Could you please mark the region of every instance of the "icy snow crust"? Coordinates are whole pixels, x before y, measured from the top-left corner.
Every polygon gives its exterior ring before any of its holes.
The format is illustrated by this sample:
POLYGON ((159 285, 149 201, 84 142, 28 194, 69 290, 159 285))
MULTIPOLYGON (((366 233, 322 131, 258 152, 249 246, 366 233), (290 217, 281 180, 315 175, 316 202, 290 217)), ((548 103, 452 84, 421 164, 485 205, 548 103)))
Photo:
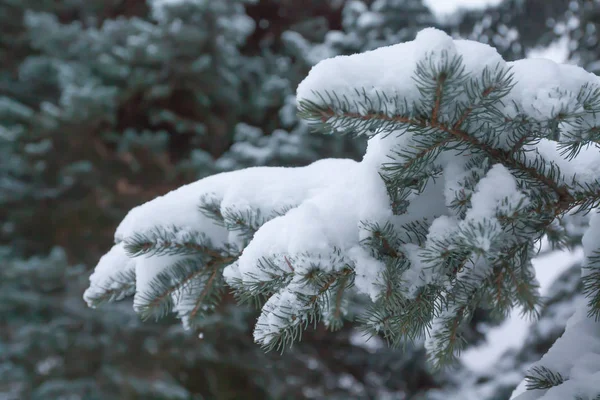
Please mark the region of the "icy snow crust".
MULTIPOLYGON (((362 223, 391 223, 399 227, 415 221, 429 221, 430 227, 425 243, 406 243, 402 249, 412 263, 403 276, 405 297, 415 296, 418 288, 431 283, 444 285, 443 278, 420 262, 424 249, 445 238, 462 234, 466 225, 481 223, 487 226, 489 235, 473 239, 475 247, 488 252, 501 228, 495 216, 502 207, 527 205, 526 194, 521 192, 514 176, 504 165, 494 165, 474 188, 466 218, 460 220, 450 206, 468 173, 466 163, 472 158, 468 153, 444 152, 435 161, 443 171, 442 178, 429 182, 422 193, 411 195, 407 212, 401 215, 393 215, 388 194, 380 174, 392 150, 412 146, 411 132, 397 131, 386 135, 373 135, 362 162, 336 159, 323 160, 302 168, 255 168, 216 175, 188 185, 133 209, 117 229, 114 247, 100 262, 90 280, 90 287, 84 296, 88 302, 100 291, 104 290, 115 274, 134 270, 136 277, 136 297, 155 276, 177 260, 178 256, 128 257, 122 244, 135 234, 147 232, 156 227, 176 227, 179 232, 202 232, 210 238, 213 247, 244 246, 239 236, 199 212, 198 207, 203 196, 211 196, 220 202, 221 212, 259 210, 263 216, 278 215, 262 225, 234 263, 225 268, 224 277, 229 284, 247 284, 271 278, 258 266, 261 259, 273 259, 285 266, 288 257, 305 260, 294 268, 308 268, 314 260, 337 260, 318 264, 321 268, 333 270, 350 266, 355 273, 354 289, 376 300, 381 294, 381 273, 384 267, 360 242, 369 235, 362 223)), ((586 83, 600 84, 596 76, 574 66, 560 65, 548 60, 523 60, 507 64, 491 46, 464 40, 453 40, 441 31, 426 29, 413 41, 350 56, 340 56, 322 61, 312 69, 297 91, 297 100, 324 104, 323 93, 334 93, 341 98, 348 98, 349 112, 364 114, 368 111, 357 102, 364 94, 377 99, 377 93, 385 93, 389 98, 400 97, 410 110, 423 100, 414 77, 418 62, 432 63, 460 56, 469 75, 481 75, 485 69, 512 68, 516 85, 503 101, 505 115, 515 115, 517 109, 540 121, 555 117, 559 111, 573 106, 571 101, 586 83)), ((565 161, 554 141, 543 139, 529 154, 540 154, 563 169, 563 179, 592 180, 600 176, 600 162, 596 148, 585 149, 572 161, 565 161)), ((266 345, 285 322, 275 311, 283 307, 293 311, 301 307, 296 294, 304 289, 295 277, 288 287, 273 295, 264 306, 255 331, 255 340, 266 345)), ((569 325, 590 333, 590 340, 586 342, 585 366, 600 372, 599 325, 584 318, 581 311, 569 325)), ((475 259, 470 267, 476 273, 475 279, 483 279, 488 263, 475 259)), ((427 347, 435 350, 437 345, 434 333, 428 340, 427 347)), ((574 366, 564 374, 576 374, 574 366)), ((575 344, 563 341, 564 345, 568 349, 575 344)))

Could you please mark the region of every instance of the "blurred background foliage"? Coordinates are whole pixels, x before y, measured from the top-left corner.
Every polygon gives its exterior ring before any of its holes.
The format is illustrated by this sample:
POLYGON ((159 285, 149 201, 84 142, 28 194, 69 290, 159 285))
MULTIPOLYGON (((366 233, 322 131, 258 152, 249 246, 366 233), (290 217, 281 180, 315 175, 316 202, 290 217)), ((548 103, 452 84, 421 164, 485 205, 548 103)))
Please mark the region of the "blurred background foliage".
MULTIPOLYGON (((423 399, 507 399, 520 378, 523 366, 541 356, 558 336, 580 291, 577 264, 566 270, 550 289, 548 301, 521 350, 506 353, 492 371, 474 373, 463 366, 434 374, 425 364, 420 343, 390 351, 377 337, 367 341, 349 325, 333 335, 320 327, 308 333, 300 344, 282 354, 266 354, 252 342, 251 330, 257 314, 251 309, 236 306, 231 298, 203 325, 201 334, 183 331, 176 321, 140 322, 127 301, 91 312, 80 299, 90 270, 109 247, 117 224, 129 209, 186 183, 219 172, 260 165, 300 166, 325 157, 361 158, 366 142, 312 133, 296 116, 294 90, 315 63, 330 56, 354 53, 413 39, 417 31, 428 25, 495 46, 506 59, 523 58, 541 47, 558 47, 570 61, 600 74, 598 35, 600 4, 597 0, 506 0, 484 9, 464 10, 440 17, 418 0, 0 0, 0 399, 302 399, 306 398, 423 399)), ((501 321, 481 310, 467 332, 471 345, 483 342, 485 330, 501 321)))

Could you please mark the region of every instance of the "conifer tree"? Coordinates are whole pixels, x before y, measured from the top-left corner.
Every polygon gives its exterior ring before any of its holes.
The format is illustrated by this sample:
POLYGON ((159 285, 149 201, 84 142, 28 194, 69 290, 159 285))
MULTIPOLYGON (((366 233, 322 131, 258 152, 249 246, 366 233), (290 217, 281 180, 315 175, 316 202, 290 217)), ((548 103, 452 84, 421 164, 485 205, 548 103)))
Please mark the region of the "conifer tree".
MULTIPOLYGON (((357 157, 364 152, 364 141, 333 135, 314 134, 296 115, 295 88, 311 66, 303 61, 291 64, 295 54, 265 40, 259 45, 226 30, 206 31, 206 26, 192 22, 221 15, 225 22, 238 18, 248 23, 241 10, 209 2, 198 2, 90 1, 63 2, 1 2, 1 19, 14 27, 15 37, 5 41, 10 67, 3 63, 0 93, 0 212, 3 267, 0 272, 3 293, 2 350, 3 379, 0 394, 20 398, 52 398, 67 394, 105 398, 150 398, 151 393, 161 398, 181 398, 201 394, 208 397, 290 398, 313 395, 331 398, 396 396, 427 392, 430 387, 454 385, 450 376, 429 372, 419 348, 392 351, 378 347, 376 337, 366 343, 360 333, 348 325, 333 338, 318 331, 305 335, 303 343, 281 357, 263 352, 248 341, 248 329, 255 315, 250 307, 230 308, 228 299, 218 307, 218 313, 202 321, 203 341, 169 324, 141 325, 123 304, 104 309, 105 313, 85 313, 81 308, 83 266, 71 264, 93 261, 104 247, 116 220, 135 204, 157 196, 190 179, 220 171, 258 165, 304 165, 323 157, 357 157), (181 13, 191 20, 173 40, 178 43, 197 34, 211 40, 224 36, 234 60, 227 60, 222 51, 217 70, 243 64, 235 72, 240 81, 230 82, 233 95, 222 101, 223 108, 235 113, 236 118, 207 123, 203 106, 194 105, 195 114, 190 117, 186 97, 208 98, 211 105, 220 99, 195 80, 182 82, 195 59, 210 52, 202 46, 191 59, 172 51, 154 64, 145 64, 146 53, 138 47, 167 46, 168 31, 181 13), (157 113, 163 116, 170 111, 176 115, 156 123, 157 113), (211 134, 224 125, 228 125, 224 137, 211 134), (207 129, 188 131, 190 121, 207 129), (226 152, 219 156, 210 152, 211 145, 226 152), (323 351, 328 339, 336 351, 323 351), (129 74, 126 79, 114 76, 115 71, 129 74), (88 362, 83 366, 77 356, 84 354, 88 362), (158 90, 158 99, 147 97, 158 90), (127 79, 134 75, 148 80, 127 79), (178 92, 167 96, 162 90, 178 92)), ((350 314, 360 313, 365 300, 359 299, 350 314)), ((217 81, 213 75, 199 72, 208 81, 217 81)), ((248 16, 253 15, 252 4, 244 4, 248 16)), ((306 32, 294 25, 294 32, 306 32)))
POLYGON ((555 38, 553 27, 568 11, 570 0, 504 0, 497 5, 475 10, 461 10, 446 23, 448 30, 455 32, 461 36, 472 40, 476 40, 494 46, 506 60, 517 60, 525 57, 528 51, 536 47, 549 45, 555 38))
POLYGON ((569 59, 591 72, 600 74, 600 64, 598 61, 600 53, 598 49, 600 22, 600 2, 596 1, 570 0, 568 9, 563 13, 554 18, 551 25, 554 38, 559 40, 566 39, 569 53, 569 59))
MULTIPOLYGON (((599 199, 597 139, 600 90, 598 78, 577 67, 557 65, 550 61, 528 60, 506 63, 493 48, 468 41, 454 40, 437 30, 423 30, 415 41, 347 57, 332 58, 319 63, 297 89, 299 114, 315 128, 330 134, 352 134, 369 136, 369 146, 363 161, 324 160, 296 169, 255 168, 209 177, 133 209, 117 229, 114 247, 100 260, 84 298, 92 307, 134 294, 134 308, 143 318, 159 318, 173 310, 188 329, 196 326, 213 311, 229 286, 241 301, 262 307, 254 332, 255 341, 267 349, 284 349, 300 339, 306 326, 320 322, 332 330, 341 328, 355 293, 371 297, 372 305, 358 318, 366 334, 381 334, 391 345, 424 338, 430 363, 437 368, 452 363, 465 342, 461 331, 479 306, 501 317, 517 306, 525 313, 537 314, 540 301, 531 260, 541 239, 552 230, 551 240, 559 241, 567 235, 559 229, 561 219, 570 212, 595 212, 599 199)), ((598 217, 594 213, 591 226, 582 239, 587 259, 583 274, 585 301, 579 305, 563 336, 527 375, 528 390, 521 398, 594 398, 600 392, 597 382, 600 335, 598 323, 600 280, 597 275, 596 252, 598 217), (571 350, 577 340, 585 340, 587 357, 571 350)))

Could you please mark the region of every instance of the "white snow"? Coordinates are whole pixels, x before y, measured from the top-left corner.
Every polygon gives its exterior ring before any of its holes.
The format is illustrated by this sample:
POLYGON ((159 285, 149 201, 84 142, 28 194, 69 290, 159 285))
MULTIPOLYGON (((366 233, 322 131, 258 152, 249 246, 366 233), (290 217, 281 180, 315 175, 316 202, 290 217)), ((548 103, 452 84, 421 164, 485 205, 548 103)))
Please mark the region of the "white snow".
POLYGON ((413 76, 418 62, 439 64, 458 55, 462 56, 465 68, 478 76, 486 66, 495 67, 503 63, 502 59, 495 49, 487 45, 465 40, 453 40, 443 32, 432 28, 428 28, 419 32, 414 41, 379 48, 375 50, 349 56, 339 56, 323 60, 312 68, 307 78, 297 87, 297 101, 304 100, 322 104, 327 93, 335 93, 337 97, 350 99, 348 111, 364 114, 368 111, 360 102, 352 102, 359 99, 363 94, 373 99, 378 99, 377 93, 385 93, 390 100, 388 109, 392 112, 394 108, 393 98, 399 97, 410 107, 422 98, 413 76), (353 68, 347 68, 349 61, 353 64, 353 68))
POLYGON ((527 201, 523 193, 519 192, 517 188, 517 182, 507 168, 500 164, 495 164, 478 183, 471 198, 471 206, 466 215, 465 222, 476 221, 483 219, 494 219, 498 208, 505 208, 509 205, 515 206, 527 201))
POLYGON ((379 277, 385 266, 382 262, 375 259, 363 248, 359 246, 355 246, 349 250, 349 254, 355 262, 355 271, 356 275, 355 280, 355 286, 359 291, 368 295, 374 301, 379 297, 381 290, 380 281, 379 277))
POLYGON ((444 16, 453 13, 460 9, 482 9, 486 7, 498 5, 503 0, 424 0, 424 2, 437 16, 444 16))
MULTIPOLYGON (((113 246, 110 251, 103 256, 98 263, 94 271, 90 277, 90 287, 84 292, 84 299, 91 308, 93 305, 93 299, 97 296, 108 290, 118 289, 118 284, 113 279, 120 273, 125 273, 130 272, 135 269, 135 261, 127 256, 123 248, 123 244, 120 243, 113 246)), ((133 292, 125 293, 115 300, 119 300, 126 295, 131 295, 133 292)))

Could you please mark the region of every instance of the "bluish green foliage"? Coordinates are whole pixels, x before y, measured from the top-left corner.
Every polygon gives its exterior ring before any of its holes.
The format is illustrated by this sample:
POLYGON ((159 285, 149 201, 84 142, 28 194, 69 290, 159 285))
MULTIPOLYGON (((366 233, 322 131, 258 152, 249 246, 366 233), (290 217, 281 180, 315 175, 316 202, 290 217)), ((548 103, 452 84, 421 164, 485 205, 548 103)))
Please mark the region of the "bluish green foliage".
MULTIPOLYGON (((13 398, 56 398, 65 393, 83 398, 150 398, 149 389, 159 398, 192 398, 199 394, 224 398, 298 398, 307 397, 368 398, 400 395, 428 397, 429 388, 455 385, 448 374, 432 374, 425 365, 421 346, 394 352, 356 339, 361 335, 347 326, 331 336, 321 330, 305 333, 302 343, 283 356, 266 356, 252 342, 249 331, 256 314, 249 308, 229 307, 233 300, 225 291, 225 304, 200 322, 205 338, 201 341, 170 324, 141 324, 126 306, 110 306, 94 314, 84 311, 81 297, 86 271, 111 241, 114 227, 128 209, 190 181, 211 174, 255 165, 305 165, 323 157, 361 158, 365 147, 364 140, 314 133, 296 114, 295 89, 312 66, 325 57, 353 53, 412 39, 419 28, 437 24, 421 1, 212 1, 178 2, 102 0, 0 0, 0 172, 0 284, 2 288, 0 311, 0 394, 13 393, 13 398)), ((478 321, 462 328, 469 343, 482 340, 478 321)), ((348 316, 364 313, 364 299, 357 299, 348 310, 348 316)), ((472 37, 486 35, 467 21, 460 32, 474 32, 472 37)), ((574 40, 586 44, 590 36, 583 30, 574 40)), ((502 319, 482 313, 488 323, 502 319)), ((236 231, 251 235, 252 229, 237 227, 236 231)), ((190 272, 189 265, 181 265, 180 273, 190 272)), ((329 326, 340 327, 336 318, 329 326)))
MULTIPOLYGON (((114 247, 100 260, 83 298, 94 308, 115 290, 118 298, 132 294, 122 274, 135 274, 134 308, 139 314, 160 316, 171 310, 192 330, 219 303, 225 283, 233 289, 241 301, 249 301, 262 307, 253 336, 266 350, 282 350, 301 340, 304 330, 321 322, 332 331, 340 328, 356 295, 368 295, 372 302, 358 318, 367 334, 383 337, 394 346, 423 339, 433 368, 450 365, 467 343, 462 332, 480 307, 501 320, 517 305, 525 315, 537 316, 541 301, 532 261, 541 240, 550 232, 551 242, 566 244, 573 238, 561 225, 575 213, 588 213, 598 208, 600 185, 595 172, 599 167, 597 127, 600 108, 600 85, 595 76, 575 67, 525 60, 508 64, 491 48, 474 42, 454 41, 440 30, 422 30, 414 41, 347 57, 326 59, 315 66, 298 88, 299 115, 324 134, 365 136, 370 139, 367 153, 360 164, 345 160, 326 160, 298 169, 249 169, 207 178, 132 210, 117 229, 114 247), (391 68, 386 74, 380 72, 381 65, 391 68)), ((597 346, 596 322, 598 281, 595 251, 599 225, 592 224, 582 239, 589 259, 582 280, 588 305, 577 309, 572 328, 528 374, 528 396, 567 393, 576 385, 593 385, 594 365, 582 372, 575 356, 561 364, 561 353, 572 351, 578 335, 597 346)))
MULTIPOLYGON (((415 393, 445 382, 447 377, 430 375, 421 359, 411 361, 412 353, 391 352, 375 346, 363 347, 355 331, 347 328, 326 343, 321 332, 307 335, 303 344, 284 356, 266 355, 253 344, 249 329, 256 314, 252 309, 223 305, 201 322, 202 341, 168 322, 150 326, 141 323, 128 307, 110 306, 100 313, 87 314, 80 297, 89 265, 111 239, 113 227, 126 210, 190 180, 217 172, 258 165, 304 165, 322 157, 359 157, 365 143, 313 134, 296 116, 294 90, 311 65, 281 43, 282 32, 301 32, 317 42, 324 40, 305 24, 315 14, 334 15, 342 10, 320 1, 297 12, 294 4, 271 2, 275 12, 293 15, 282 24, 275 18, 266 29, 257 28, 260 19, 269 17, 260 3, 236 1, 160 2, 128 1, 20 1, 0 0, 0 52, 3 63, 0 72, 0 217, 2 306, 0 354, 0 393, 11 398, 49 399, 67 395, 88 399, 121 398, 167 399, 216 398, 301 398, 309 393, 330 398, 369 397, 388 392, 415 393), (416 377, 412 382, 390 372, 401 367, 410 368, 416 377), (319 355, 328 344, 338 350, 319 355)), ((326 19, 322 35, 328 31, 326 19)))

